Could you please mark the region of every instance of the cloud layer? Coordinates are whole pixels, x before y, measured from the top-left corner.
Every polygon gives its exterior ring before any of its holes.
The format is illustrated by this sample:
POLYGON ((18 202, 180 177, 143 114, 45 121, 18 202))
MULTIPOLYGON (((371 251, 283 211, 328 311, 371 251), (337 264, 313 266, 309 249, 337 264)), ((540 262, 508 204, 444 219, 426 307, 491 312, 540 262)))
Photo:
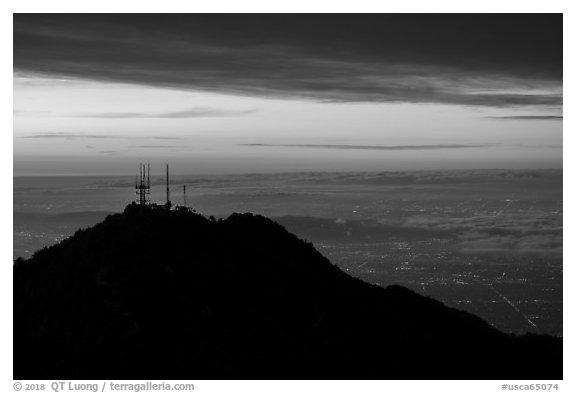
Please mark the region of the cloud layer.
POLYGON ((524 120, 529 121, 533 120, 538 121, 562 121, 564 116, 556 115, 521 115, 519 116, 493 116, 488 118, 492 119, 505 120, 524 120))
POLYGON ((560 108, 562 104, 562 14, 517 15, 261 15, 14 15, 14 70, 20 72, 235 94, 345 102, 388 102, 439 103, 475 106, 560 108))
POLYGON ((207 108, 193 108, 187 110, 167 112, 155 112, 151 113, 137 112, 117 112, 95 113, 89 113, 73 115, 72 117, 93 118, 118 119, 143 118, 153 119, 157 118, 166 119, 202 118, 209 117, 226 117, 245 116, 257 112, 253 109, 245 110, 230 110, 207 108))
POLYGON ((350 145, 322 144, 273 144, 254 143, 250 144, 242 144, 239 146, 266 147, 282 147, 305 148, 334 149, 345 150, 427 150, 450 149, 475 148, 488 147, 492 145, 484 144, 467 145, 459 144, 447 144, 425 145, 391 145, 387 146, 381 145, 350 145))
POLYGON ((61 132, 43 132, 20 137, 27 139, 63 139, 72 140, 95 139, 124 139, 133 140, 131 139, 140 140, 180 140, 185 139, 180 137, 166 136, 124 136, 120 135, 98 134, 81 133, 61 132))
POLYGON ((86 118, 117 119, 131 119, 135 118, 156 119, 180 119, 195 118, 218 117, 227 117, 246 116, 257 112, 257 109, 236 110, 198 107, 177 111, 161 112, 95 112, 75 114, 61 113, 53 113, 45 111, 30 111, 14 110, 13 113, 16 116, 20 115, 50 117, 63 117, 86 118))

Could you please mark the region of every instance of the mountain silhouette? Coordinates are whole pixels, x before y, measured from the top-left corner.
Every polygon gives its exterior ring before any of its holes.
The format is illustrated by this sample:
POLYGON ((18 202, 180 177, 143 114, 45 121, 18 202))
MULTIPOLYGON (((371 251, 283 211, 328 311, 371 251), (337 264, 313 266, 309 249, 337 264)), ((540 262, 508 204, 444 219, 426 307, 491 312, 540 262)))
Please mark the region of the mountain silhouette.
POLYGON ((41 250, 28 260, 18 259, 14 265, 14 379, 525 379, 562 379, 562 339, 548 336, 532 335, 517 337, 500 332, 476 316, 449 307, 399 286, 378 287, 347 275, 318 252, 313 245, 297 238, 272 220, 253 214, 233 214, 223 221, 190 212, 130 204, 122 214, 112 214, 94 227, 79 231, 56 245, 41 250))

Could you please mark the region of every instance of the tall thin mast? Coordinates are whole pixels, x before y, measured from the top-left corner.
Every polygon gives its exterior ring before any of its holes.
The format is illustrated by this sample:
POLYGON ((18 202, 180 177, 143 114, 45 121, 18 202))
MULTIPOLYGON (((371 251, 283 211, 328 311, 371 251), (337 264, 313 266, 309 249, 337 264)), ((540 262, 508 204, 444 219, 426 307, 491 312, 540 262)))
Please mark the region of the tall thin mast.
POLYGON ((140 177, 141 175, 140 182, 140 204, 143 205, 145 204, 145 198, 144 189, 145 185, 144 182, 145 170, 145 166, 142 164, 140 164, 141 168, 140 169, 140 177))
POLYGON ((183 188, 183 197, 184 207, 187 207, 186 194, 186 186, 184 183, 183 188))
POLYGON ((166 206, 169 210, 171 206, 170 196, 169 179, 169 166, 170 165, 166 164, 166 206))

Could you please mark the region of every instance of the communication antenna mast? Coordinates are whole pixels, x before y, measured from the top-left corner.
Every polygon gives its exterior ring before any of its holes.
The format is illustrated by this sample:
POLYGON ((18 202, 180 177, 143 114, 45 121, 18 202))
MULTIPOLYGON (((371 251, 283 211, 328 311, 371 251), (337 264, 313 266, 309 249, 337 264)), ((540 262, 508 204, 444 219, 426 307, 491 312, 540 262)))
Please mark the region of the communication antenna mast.
POLYGON ((150 186, 149 171, 150 173, 149 164, 147 166, 141 163, 139 165, 139 180, 137 177, 135 186, 136 192, 138 196, 138 203, 141 205, 146 205, 148 201, 148 196, 150 193, 150 186))
POLYGON ((171 207, 170 195, 169 180, 169 166, 170 165, 166 164, 166 205, 165 205, 167 209, 170 209, 171 207))
POLYGON ((187 207, 186 192, 186 186, 184 183, 183 188, 183 204, 185 208, 187 207))

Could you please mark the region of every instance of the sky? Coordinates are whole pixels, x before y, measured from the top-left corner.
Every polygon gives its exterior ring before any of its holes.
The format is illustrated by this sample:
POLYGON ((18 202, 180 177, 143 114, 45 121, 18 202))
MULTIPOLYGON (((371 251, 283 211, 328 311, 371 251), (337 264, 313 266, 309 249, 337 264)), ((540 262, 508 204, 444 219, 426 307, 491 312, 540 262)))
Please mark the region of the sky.
POLYGON ((333 14, 329 15, 265 14, 142 14, 134 15, 14 14, 14 175, 102 175, 133 174, 139 162, 149 162, 160 171, 166 161, 176 174, 320 171, 364 171, 499 168, 562 168, 562 14, 333 14))

